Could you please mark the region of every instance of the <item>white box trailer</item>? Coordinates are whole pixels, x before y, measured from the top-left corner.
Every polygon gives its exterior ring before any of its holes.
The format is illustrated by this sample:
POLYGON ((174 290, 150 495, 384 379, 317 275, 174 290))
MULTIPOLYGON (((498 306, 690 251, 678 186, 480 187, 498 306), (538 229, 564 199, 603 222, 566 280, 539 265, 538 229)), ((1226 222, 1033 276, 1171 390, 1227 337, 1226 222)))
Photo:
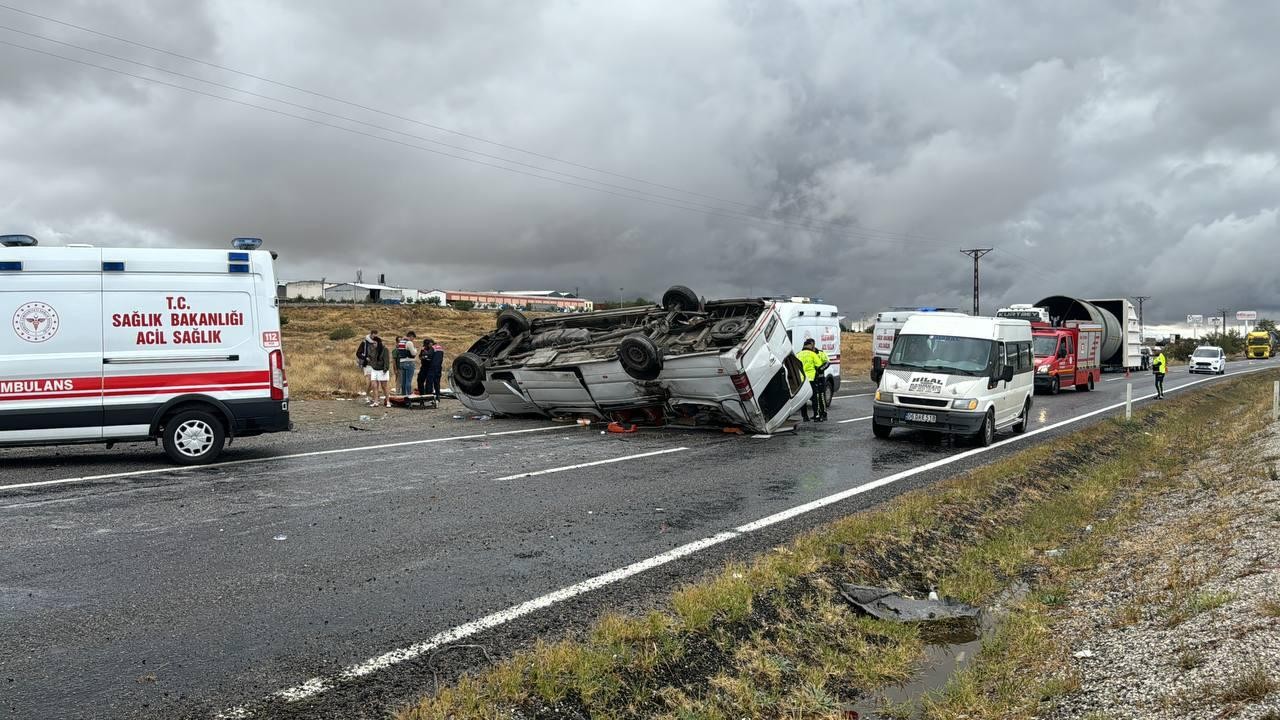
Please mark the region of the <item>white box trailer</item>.
POLYGON ((290 430, 273 258, 268 251, 100 248, 87 246, 39 247, 28 236, 4 236, 0 252, 0 315, 10 327, 0 330, 0 446, 130 442, 159 439, 172 460, 181 464, 206 463, 217 457, 228 438, 290 430))

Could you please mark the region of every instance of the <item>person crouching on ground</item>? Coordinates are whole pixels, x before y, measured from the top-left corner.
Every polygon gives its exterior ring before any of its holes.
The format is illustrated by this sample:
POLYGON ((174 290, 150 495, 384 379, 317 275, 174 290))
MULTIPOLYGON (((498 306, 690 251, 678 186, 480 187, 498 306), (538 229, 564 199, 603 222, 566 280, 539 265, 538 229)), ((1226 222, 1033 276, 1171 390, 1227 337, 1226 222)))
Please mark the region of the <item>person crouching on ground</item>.
POLYGON ((399 391, 402 396, 408 396, 413 394, 415 364, 418 353, 415 343, 416 337, 415 331, 410 331, 398 342, 396 351, 399 376, 399 391))
POLYGON ((1167 359, 1161 347, 1155 347, 1157 354, 1151 364, 1155 379, 1156 399, 1164 399, 1164 382, 1167 371, 1167 359))
POLYGON ((388 389, 389 372, 391 363, 389 351, 381 337, 374 335, 374 348, 369 353, 368 362, 371 372, 371 378, 375 387, 370 398, 370 406, 376 406, 384 403, 388 408, 390 404, 388 389), (382 398, 381 403, 378 398, 379 390, 382 398))
MULTIPOLYGON (((828 419, 825 403, 825 369, 829 362, 825 354, 816 350, 816 342, 811 338, 805 340, 801 351, 796 355, 802 364, 806 381, 810 382, 813 392, 812 402, 813 422, 824 422, 828 419)), ((807 422, 810 418, 809 408, 801 407, 802 419, 807 422)))

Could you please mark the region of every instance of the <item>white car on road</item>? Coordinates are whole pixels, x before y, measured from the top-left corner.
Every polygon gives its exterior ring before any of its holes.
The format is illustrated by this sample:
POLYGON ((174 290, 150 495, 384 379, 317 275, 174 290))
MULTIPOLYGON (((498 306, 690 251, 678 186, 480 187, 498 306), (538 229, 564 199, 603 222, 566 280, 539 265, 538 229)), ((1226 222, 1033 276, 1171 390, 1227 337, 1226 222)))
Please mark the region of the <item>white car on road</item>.
POLYGON ((1217 346, 1202 346, 1196 348, 1189 359, 1189 373, 1203 373, 1220 375, 1225 374, 1226 356, 1222 348, 1217 346))

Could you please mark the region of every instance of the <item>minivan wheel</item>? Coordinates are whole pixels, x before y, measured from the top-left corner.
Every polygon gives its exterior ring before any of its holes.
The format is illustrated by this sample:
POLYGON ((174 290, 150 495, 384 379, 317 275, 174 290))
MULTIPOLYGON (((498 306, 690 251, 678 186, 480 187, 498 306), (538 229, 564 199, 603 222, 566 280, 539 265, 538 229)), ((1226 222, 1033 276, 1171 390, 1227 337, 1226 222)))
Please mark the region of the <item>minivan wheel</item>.
POLYGON ((457 356, 452 365, 452 382, 460 390, 470 396, 477 396, 483 393, 483 381, 485 377, 485 364, 483 359, 475 353, 467 352, 457 356))
POLYGON ((648 381, 657 379, 661 372, 663 364, 662 353, 652 339, 642 334, 634 334, 628 336, 621 341, 618 349, 618 358, 625 372, 630 376, 638 380, 648 381))
POLYGON ((517 336, 529 331, 531 326, 530 322, 526 316, 519 311, 512 308, 504 308, 497 316, 496 324, 498 329, 505 329, 513 337, 517 336))
POLYGON ((162 436, 162 441, 165 452, 173 462, 183 465, 196 465, 212 462, 222 452, 225 442, 225 431, 221 422, 211 414, 202 410, 190 410, 179 413, 166 421, 162 436))
POLYGON ((994 412, 989 409, 985 416, 981 427, 976 437, 977 443, 983 447, 987 447, 993 444, 995 437, 995 425, 994 412))
POLYGON ((687 287, 680 285, 676 285, 669 288, 662 297, 662 306, 667 310, 677 310, 689 312, 694 312, 702 310, 702 304, 697 294, 687 287))
POLYGON ((888 425, 884 425, 873 422, 872 427, 874 437, 880 439, 886 439, 890 437, 892 430, 892 426, 888 425))
POLYGON ((1021 434, 1025 433, 1028 427, 1030 410, 1031 410, 1031 399, 1028 397, 1024 404, 1023 410, 1018 420, 1012 427, 1012 431, 1016 434, 1021 434))

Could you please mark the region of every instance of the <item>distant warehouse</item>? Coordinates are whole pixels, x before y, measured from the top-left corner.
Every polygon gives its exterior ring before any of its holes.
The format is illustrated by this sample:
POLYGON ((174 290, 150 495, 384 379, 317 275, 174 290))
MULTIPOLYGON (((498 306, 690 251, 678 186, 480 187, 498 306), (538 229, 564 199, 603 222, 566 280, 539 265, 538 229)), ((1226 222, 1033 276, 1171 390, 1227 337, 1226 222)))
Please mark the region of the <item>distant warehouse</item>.
POLYGON ((460 301, 473 303, 476 308, 494 308, 509 306, 531 311, 570 312, 590 312, 595 308, 592 301, 574 296, 573 294, 556 291, 445 291, 447 302, 453 304, 460 301))

